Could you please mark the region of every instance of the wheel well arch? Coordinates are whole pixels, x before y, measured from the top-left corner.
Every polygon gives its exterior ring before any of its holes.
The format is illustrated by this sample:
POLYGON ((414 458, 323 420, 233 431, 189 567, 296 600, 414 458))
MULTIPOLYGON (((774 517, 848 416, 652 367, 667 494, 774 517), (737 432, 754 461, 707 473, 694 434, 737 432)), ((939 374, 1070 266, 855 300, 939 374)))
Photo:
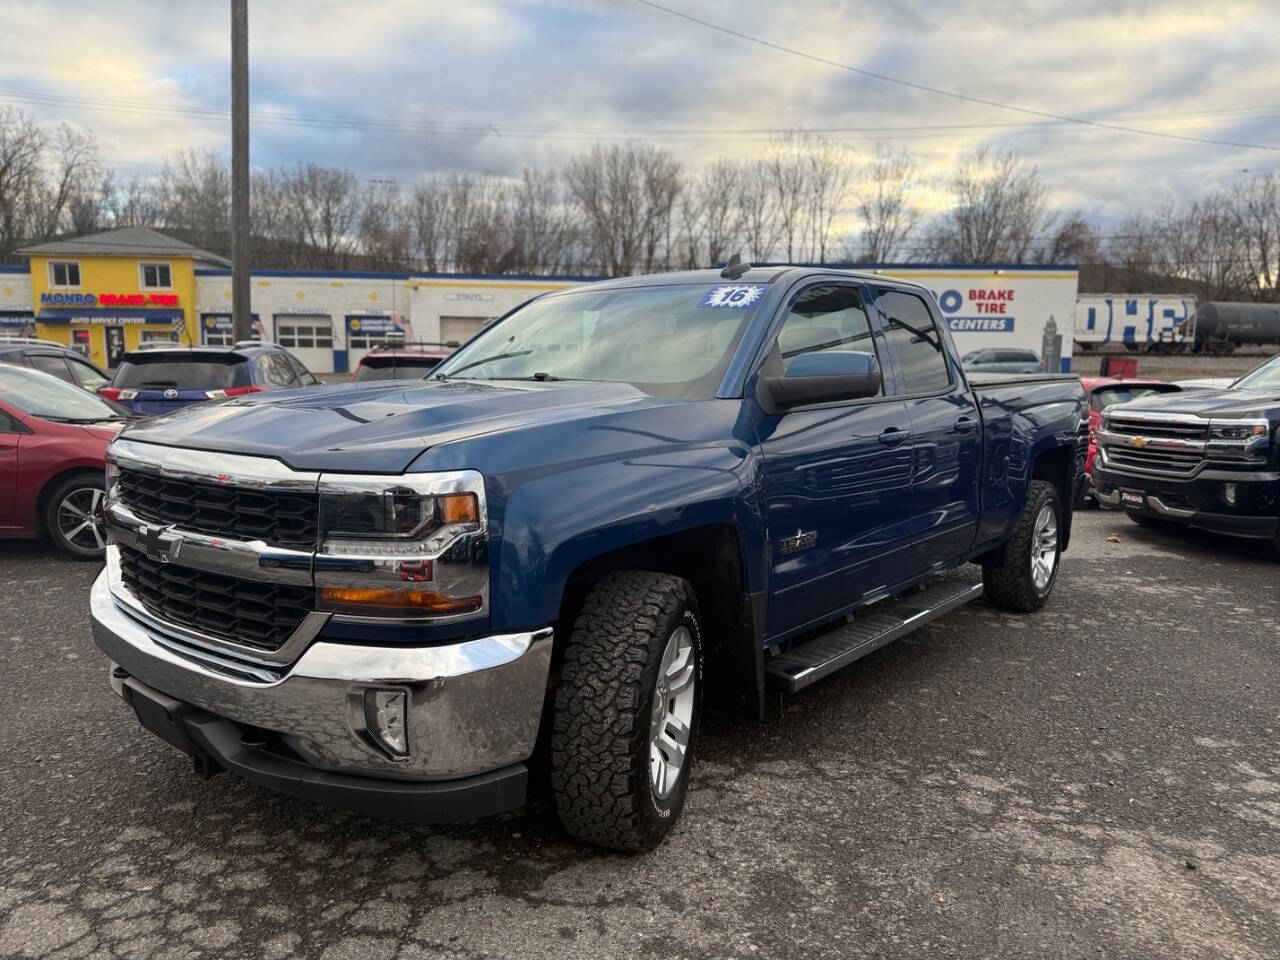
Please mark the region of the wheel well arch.
POLYGON ((72 477, 80 475, 90 475, 103 479, 103 470, 89 465, 79 465, 65 468, 47 479, 37 494, 34 526, 37 532, 44 536, 48 534, 45 514, 53 491, 64 481, 72 477))
POLYGON ((763 711, 763 654, 758 609, 759 599, 748 592, 745 548, 735 524, 715 523, 694 527, 630 544, 583 561, 570 574, 563 589, 555 630, 557 648, 567 640, 583 600, 605 575, 624 570, 643 570, 678 576, 690 582, 697 600, 704 641, 704 702, 717 709, 757 716, 763 711))
POLYGON ((1059 494, 1063 524, 1061 549, 1065 550, 1069 543, 1075 496, 1074 484, 1076 456, 1074 449, 1070 445, 1060 444, 1045 449, 1036 454, 1032 462, 1031 479, 1045 481, 1054 485, 1059 494))

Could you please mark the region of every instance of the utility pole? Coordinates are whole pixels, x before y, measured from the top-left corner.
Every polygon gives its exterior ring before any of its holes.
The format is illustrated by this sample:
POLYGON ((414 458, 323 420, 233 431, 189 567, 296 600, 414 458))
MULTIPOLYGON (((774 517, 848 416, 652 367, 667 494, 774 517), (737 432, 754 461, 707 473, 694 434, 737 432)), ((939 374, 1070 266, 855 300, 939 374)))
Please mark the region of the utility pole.
POLYGON ((232 267, 232 325, 234 342, 251 339, 250 314, 249 235, 249 93, 248 70, 248 23, 247 0, 231 0, 231 41, 232 135, 231 163, 232 179, 231 239, 232 267))

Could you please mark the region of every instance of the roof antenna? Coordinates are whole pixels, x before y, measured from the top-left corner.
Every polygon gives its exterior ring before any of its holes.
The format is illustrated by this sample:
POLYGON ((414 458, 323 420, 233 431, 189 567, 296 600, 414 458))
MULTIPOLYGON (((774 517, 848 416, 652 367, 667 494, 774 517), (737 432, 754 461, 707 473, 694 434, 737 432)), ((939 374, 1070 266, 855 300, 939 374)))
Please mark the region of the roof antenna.
POLYGON ((737 279, 751 268, 751 264, 742 260, 741 251, 734 253, 728 262, 721 271, 720 276, 725 279, 737 279))

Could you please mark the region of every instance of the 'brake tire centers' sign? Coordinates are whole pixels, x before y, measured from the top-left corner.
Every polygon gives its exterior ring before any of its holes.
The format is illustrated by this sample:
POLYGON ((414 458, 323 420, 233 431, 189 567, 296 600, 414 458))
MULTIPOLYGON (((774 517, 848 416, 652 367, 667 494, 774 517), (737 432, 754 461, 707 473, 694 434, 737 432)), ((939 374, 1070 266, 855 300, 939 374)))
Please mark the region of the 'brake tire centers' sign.
POLYGON ((721 285, 711 288, 697 305, 703 307, 734 308, 746 308, 755 304, 765 292, 765 286, 757 284, 735 284, 731 285, 721 285))

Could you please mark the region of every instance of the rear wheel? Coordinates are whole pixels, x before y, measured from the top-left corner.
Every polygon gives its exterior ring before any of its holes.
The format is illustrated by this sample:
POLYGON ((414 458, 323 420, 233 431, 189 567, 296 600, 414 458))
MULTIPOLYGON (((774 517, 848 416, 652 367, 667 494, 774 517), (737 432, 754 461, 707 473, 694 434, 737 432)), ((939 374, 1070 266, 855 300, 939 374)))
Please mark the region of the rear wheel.
POLYGON ((985 593, 994 605, 1002 609, 1018 612, 1031 612, 1042 607, 1049 597, 1056 579, 1061 549, 1062 508, 1057 488, 1048 481, 1033 480, 1030 485, 1026 505, 1012 536, 1002 549, 982 564, 985 593))
POLYGON ((686 580, 665 574, 630 571, 605 577, 586 598, 567 645, 556 698, 551 747, 551 781, 558 815, 569 832, 584 841, 623 851, 643 851, 658 845, 679 817, 687 790, 701 702, 701 633, 693 590, 686 580))
POLYGON ((105 553, 106 535, 103 513, 104 481, 101 475, 85 473, 64 479, 55 486, 46 500, 45 515, 45 529, 52 543, 61 551, 75 558, 88 560, 101 559, 105 553))

